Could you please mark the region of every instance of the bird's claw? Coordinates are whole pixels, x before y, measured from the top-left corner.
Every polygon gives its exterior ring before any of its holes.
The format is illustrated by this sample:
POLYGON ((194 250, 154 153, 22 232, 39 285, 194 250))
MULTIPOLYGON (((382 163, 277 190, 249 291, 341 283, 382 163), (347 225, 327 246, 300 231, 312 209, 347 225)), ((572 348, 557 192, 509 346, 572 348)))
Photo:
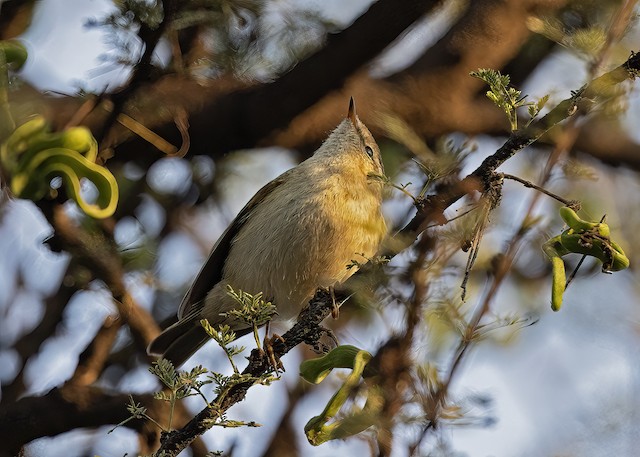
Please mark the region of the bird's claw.
POLYGON ((276 354, 273 348, 274 343, 278 341, 284 343, 284 339, 280 335, 273 333, 270 338, 267 334, 263 341, 263 346, 264 348, 263 352, 266 356, 270 366, 271 366, 277 375, 281 372, 285 372, 285 368, 280 359, 276 354))

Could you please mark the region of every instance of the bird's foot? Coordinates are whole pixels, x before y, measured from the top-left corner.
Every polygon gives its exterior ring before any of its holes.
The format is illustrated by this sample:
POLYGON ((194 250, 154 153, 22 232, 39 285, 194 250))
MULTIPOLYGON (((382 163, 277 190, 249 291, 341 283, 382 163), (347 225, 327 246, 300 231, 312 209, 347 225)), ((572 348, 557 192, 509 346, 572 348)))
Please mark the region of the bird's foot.
POLYGON ((284 339, 280 335, 273 333, 270 338, 266 333, 263 343, 263 353, 265 354, 270 365, 278 376, 280 371, 284 373, 285 369, 280 359, 273 349, 273 345, 278 341, 284 343, 284 339))
POLYGON ((335 294, 335 290, 333 287, 329 287, 329 291, 332 301, 332 307, 331 314, 333 319, 338 319, 340 310, 340 306, 342 305, 342 302, 337 302, 336 299, 335 294))

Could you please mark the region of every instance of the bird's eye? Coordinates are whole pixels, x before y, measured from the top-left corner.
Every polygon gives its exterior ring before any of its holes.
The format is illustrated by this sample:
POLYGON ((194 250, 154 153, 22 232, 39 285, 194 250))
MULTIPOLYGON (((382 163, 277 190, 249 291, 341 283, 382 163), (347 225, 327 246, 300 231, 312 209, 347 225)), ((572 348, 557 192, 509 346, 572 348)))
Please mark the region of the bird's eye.
POLYGON ((365 146, 365 151, 370 158, 373 158, 374 154, 373 149, 369 146, 365 146))

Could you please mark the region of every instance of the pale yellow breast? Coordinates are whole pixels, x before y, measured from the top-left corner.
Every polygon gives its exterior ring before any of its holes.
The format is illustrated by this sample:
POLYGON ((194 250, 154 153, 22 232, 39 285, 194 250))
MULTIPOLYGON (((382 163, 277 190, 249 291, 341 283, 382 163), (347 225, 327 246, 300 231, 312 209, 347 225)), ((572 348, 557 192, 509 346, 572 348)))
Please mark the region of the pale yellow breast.
MULTIPOLYGON (((275 189, 252 213, 239 232, 232 245, 225 268, 224 277, 232 287, 252 293, 263 292, 267 298, 272 298, 277 305, 280 319, 294 318, 312 296, 318 287, 328 287, 344 281, 357 270, 346 268, 354 260, 360 263, 375 255, 386 230, 385 223, 381 213, 379 189, 371 188, 366 178, 345 182, 343 176, 332 174, 320 176, 308 169, 305 173, 299 173, 284 184, 275 189)), ((220 303, 221 307, 232 306, 228 303, 220 303)))

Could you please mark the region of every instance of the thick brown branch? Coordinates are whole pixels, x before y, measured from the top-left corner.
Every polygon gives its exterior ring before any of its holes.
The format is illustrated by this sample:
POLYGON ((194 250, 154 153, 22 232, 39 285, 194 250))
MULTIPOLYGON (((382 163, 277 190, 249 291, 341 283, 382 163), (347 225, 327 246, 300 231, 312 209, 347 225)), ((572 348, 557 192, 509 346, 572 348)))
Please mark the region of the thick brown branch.
MULTIPOLYGON (((5 455, 18 455, 21 446, 39 437, 56 435, 76 428, 93 427, 109 424, 116 424, 128 418, 126 404, 130 401, 127 394, 110 394, 99 388, 67 385, 52 390, 42 397, 27 397, 9 405, 0 411, 0 448, 5 455)), ((151 395, 135 396, 135 400, 146 406, 153 407, 156 402, 151 395)), ((140 430, 144 425, 144 421, 134 421, 130 427, 140 430)))
POLYGON ((35 0, 7 0, 0 3, 0 40, 4 40, 14 38, 22 34, 26 29, 30 25, 34 7, 36 3, 35 0))

